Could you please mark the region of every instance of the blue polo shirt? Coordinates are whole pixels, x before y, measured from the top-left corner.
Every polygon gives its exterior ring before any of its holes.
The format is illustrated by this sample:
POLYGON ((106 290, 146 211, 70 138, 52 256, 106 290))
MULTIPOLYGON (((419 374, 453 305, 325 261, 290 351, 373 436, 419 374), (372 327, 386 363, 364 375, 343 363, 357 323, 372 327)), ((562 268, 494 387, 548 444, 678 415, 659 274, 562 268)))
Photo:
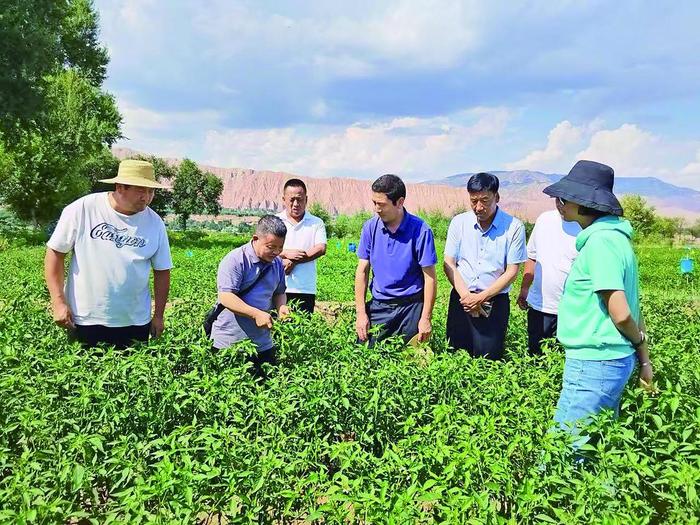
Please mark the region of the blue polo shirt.
MULTIPOLYGON (((455 258, 459 272, 470 291, 484 291, 503 274, 507 265, 524 263, 527 258, 525 228, 521 221, 505 212, 498 207, 492 224, 485 231, 481 229, 475 215, 472 211, 456 215, 450 223, 444 252, 445 256, 455 258)), ((510 286, 508 286, 499 293, 508 293, 510 286)))
POLYGON ((373 273, 373 277, 370 287, 373 298, 381 300, 388 300, 413 295, 423 290, 424 282, 422 268, 433 266, 437 263, 437 257, 432 229, 422 220, 404 209, 404 216, 396 232, 391 233, 378 216, 371 218, 363 224, 358 250, 358 259, 369 260, 373 273))
MULTIPOLYGON (((240 297, 247 305, 269 312, 272 308, 272 296, 285 293, 285 277, 282 263, 279 258, 275 258, 272 263, 265 262, 257 256, 250 241, 244 245, 229 252, 219 264, 217 276, 217 288, 219 292, 228 292, 236 294, 255 283, 253 287, 240 297), (262 277, 257 278, 264 269, 268 268, 262 277)), ((226 348, 239 341, 250 339, 260 351, 268 350, 274 346, 269 329, 257 327, 255 321, 245 316, 235 314, 228 309, 224 309, 212 326, 212 337, 215 347, 221 349, 226 348)))

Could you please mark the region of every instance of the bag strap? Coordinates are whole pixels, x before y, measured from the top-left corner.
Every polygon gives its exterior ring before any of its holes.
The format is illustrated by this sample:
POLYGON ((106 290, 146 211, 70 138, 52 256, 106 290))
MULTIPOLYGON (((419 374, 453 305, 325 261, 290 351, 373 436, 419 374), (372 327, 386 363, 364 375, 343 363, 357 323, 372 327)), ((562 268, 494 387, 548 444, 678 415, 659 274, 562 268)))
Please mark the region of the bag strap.
MULTIPOLYGON (((253 289, 258 282, 263 278, 274 265, 274 261, 267 266, 258 274, 253 282, 245 288, 241 290, 236 294, 240 297, 244 295, 253 289)), ((226 307, 219 302, 217 302, 212 323, 217 320, 219 316, 223 311, 226 307)))
POLYGON ((244 295, 253 289, 258 282, 263 278, 274 265, 274 261, 267 266, 258 274, 253 282, 248 286, 242 290, 239 291, 236 295, 240 296, 244 295))

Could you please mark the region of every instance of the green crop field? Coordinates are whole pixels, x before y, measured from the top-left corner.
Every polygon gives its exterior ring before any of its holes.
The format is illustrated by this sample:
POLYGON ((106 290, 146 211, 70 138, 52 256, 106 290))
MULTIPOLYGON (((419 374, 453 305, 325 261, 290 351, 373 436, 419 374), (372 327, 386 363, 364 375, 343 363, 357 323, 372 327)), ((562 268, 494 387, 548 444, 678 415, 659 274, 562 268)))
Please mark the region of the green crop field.
MULTIPOLYGON (((698 523, 700 517, 700 304, 697 282, 683 280, 678 272, 679 249, 656 246, 639 247, 643 302, 660 393, 655 398, 636 388, 627 388, 617 422, 605 414, 591 425, 596 457, 581 468, 573 466, 565 437, 549 432, 561 381, 563 354, 555 344, 538 360, 526 356, 525 316, 513 303, 506 361, 495 363, 445 351, 444 328, 448 288, 442 276, 434 323, 433 354, 415 355, 393 342, 371 350, 355 344, 353 308, 331 305, 323 316, 293 319, 274 328, 281 349, 280 364, 266 384, 258 387, 248 375, 241 348, 213 354, 201 331, 200 320, 215 298, 215 272, 221 256, 244 240, 224 235, 174 235, 172 242, 175 267, 163 338, 122 353, 108 349, 84 351, 51 322, 42 274, 43 246, 4 243, 0 256, 0 523, 436 523, 698 523)), ((320 301, 351 302, 355 259, 343 242, 331 239, 328 255, 319 261, 320 301)))

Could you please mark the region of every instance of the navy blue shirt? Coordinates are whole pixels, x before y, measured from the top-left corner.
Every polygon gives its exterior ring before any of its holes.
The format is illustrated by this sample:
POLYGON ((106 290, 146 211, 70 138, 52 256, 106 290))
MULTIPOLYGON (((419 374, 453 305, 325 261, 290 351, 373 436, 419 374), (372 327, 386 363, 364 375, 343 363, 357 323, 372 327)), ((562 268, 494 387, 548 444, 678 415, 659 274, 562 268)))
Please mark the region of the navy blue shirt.
POLYGON ((437 257, 432 229, 422 220, 404 209, 404 216, 396 232, 391 233, 378 216, 371 218, 363 224, 358 250, 358 258, 369 261, 373 271, 373 277, 370 287, 372 295, 375 299, 386 300, 413 295, 423 290, 424 285, 423 268, 433 266, 437 263, 437 257))

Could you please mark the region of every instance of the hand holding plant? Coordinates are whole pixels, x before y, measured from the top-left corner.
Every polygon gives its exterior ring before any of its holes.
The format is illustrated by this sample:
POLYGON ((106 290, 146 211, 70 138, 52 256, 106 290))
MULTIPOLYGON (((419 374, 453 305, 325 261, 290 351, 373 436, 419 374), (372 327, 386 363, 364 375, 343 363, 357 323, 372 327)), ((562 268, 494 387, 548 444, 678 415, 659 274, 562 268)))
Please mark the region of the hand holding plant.
POLYGON ((154 316, 151 321, 150 331, 151 337, 156 338, 160 337, 164 330, 164 320, 162 316, 154 316))
POLYGON ((369 319, 365 312, 360 314, 358 314, 356 322, 356 332, 358 337, 360 341, 365 342, 368 338, 368 334, 370 326, 369 319))
POLYGON ((281 305, 278 310, 278 317, 280 321, 283 321, 290 316, 290 310, 287 304, 281 305))
POLYGON ((430 319, 420 318, 418 325, 418 342, 422 343, 423 342, 429 342, 432 332, 432 325, 430 319))

